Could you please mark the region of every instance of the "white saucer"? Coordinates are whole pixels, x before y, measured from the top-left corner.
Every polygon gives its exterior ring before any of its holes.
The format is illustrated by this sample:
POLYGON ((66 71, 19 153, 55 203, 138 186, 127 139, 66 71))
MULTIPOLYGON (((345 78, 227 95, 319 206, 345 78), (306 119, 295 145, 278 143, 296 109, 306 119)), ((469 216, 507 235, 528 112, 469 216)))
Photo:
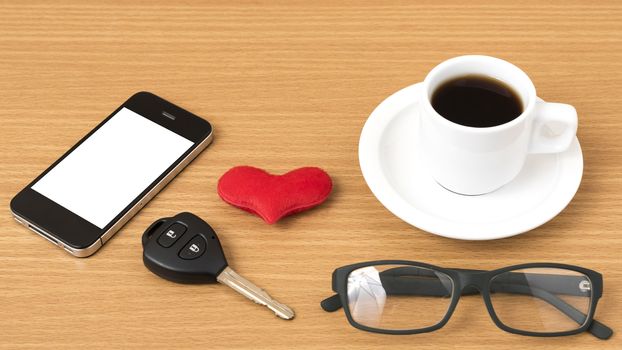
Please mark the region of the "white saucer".
POLYGON ((418 127, 417 92, 421 87, 420 83, 405 88, 388 97, 372 112, 362 130, 359 146, 359 160, 363 175, 370 189, 382 204, 395 215, 408 223, 421 229, 438 235, 456 239, 475 240, 497 239, 516 235, 533 229, 549 221, 565 208, 574 196, 579 186, 583 170, 583 158, 579 143, 576 138, 567 151, 557 154, 530 155, 520 174, 510 183, 491 193, 478 196, 464 196, 448 191, 436 183, 426 171, 417 144, 418 127))

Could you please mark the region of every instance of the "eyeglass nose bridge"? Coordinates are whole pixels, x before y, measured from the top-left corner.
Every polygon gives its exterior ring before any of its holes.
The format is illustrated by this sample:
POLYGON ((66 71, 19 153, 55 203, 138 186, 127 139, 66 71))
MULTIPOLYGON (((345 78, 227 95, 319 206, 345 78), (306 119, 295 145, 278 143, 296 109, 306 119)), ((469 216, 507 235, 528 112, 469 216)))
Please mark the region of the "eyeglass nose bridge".
POLYGON ((487 271, 474 270, 460 269, 452 269, 459 272, 458 276, 459 286, 460 295, 466 295, 481 294, 485 289, 488 282, 489 278, 487 271))

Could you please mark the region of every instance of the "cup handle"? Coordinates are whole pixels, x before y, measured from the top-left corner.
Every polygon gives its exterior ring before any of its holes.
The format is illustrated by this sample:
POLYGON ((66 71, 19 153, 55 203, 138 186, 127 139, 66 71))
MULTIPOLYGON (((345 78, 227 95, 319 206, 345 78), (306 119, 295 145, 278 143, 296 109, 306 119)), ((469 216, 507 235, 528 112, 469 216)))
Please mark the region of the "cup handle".
POLYGON ((529 149, 529 153, 557 153, 565 151, 571 144, 576 134, 578 121, 576 109, 571 105, 559 103, 552 103, 541 101, 536 101, 535 112, 536 116, 532 128, 532 132, 531 141, 529 149), (551 130, 545 127, 548 126, 558 126, 562 129, 560 133, 552 134, 551 130))

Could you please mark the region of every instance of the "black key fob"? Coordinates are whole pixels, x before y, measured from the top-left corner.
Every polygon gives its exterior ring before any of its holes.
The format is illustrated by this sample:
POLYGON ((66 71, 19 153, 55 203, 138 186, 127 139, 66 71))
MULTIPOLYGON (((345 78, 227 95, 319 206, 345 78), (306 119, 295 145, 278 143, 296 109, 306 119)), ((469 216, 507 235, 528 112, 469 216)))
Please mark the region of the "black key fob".
POLYGON ((215 283, 217 277, 228 265, 220 243, 216 234, 210 225, 192 213, 184 212, 171 217, 157 220, 149 226, 142 236, 143 254, 143 262, 148 269, 157 275, 168 280, 179 283, 215 283))

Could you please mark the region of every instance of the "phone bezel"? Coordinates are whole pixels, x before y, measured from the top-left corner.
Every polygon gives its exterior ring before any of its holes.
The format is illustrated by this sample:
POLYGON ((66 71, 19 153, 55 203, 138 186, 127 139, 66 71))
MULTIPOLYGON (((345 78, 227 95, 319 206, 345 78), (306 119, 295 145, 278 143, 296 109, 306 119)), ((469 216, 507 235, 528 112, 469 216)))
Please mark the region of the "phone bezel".
POLYGON ((128 221, 127 213, 134 211, 133 215, 164 186, 211 141, 212 127, 207 121, 149 92, 140 92, 133 95, 81 139, 15 196, 11 202, 10 206, 13 213, 20 222, 45 235, 50 236, 65 247, 73 254, 82 250, 91 250, 87 256, 93 253, 104 243, 102 237, 110 238, 120 227, 117 223, 121 220, 128 221), (101 229, 32 189, 33 185, 93 134, 123 107, 127 108, 148 119, 192 141, 193 145, 161 174, 138 196, 131 201, 114 219, 101 229), (151 190, 158 187, 155 193, 151 190))

